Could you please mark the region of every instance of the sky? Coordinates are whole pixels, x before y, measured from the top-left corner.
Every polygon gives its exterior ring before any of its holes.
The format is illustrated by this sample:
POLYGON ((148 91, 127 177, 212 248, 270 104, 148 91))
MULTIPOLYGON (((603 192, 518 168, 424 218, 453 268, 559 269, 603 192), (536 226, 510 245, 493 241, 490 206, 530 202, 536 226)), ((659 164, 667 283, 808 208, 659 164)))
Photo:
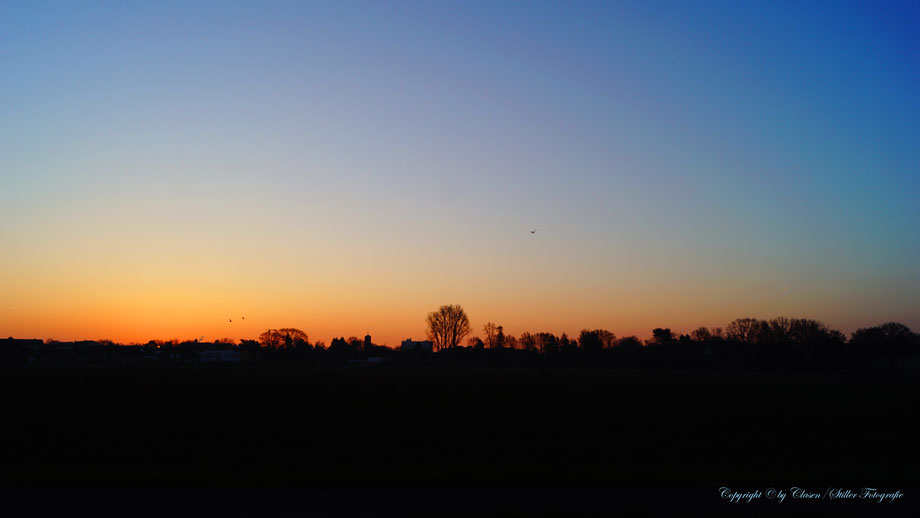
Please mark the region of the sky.
POLYGON ((477 335, 488 320, 503 325, 507 334, 544 331, 574 335, 585 327, 648 338, 654 326, 685 333, 699 326, 724 326, 736 317, 809 317, 845 332, 894 320, 920 331, 920 2, 357 2, 5 2, 0 2, 0 336, 116 340, 253 338, 266 328, 301 327, 314 341, 368 333, 381 345, 424 336, 426 314, 444 304, 462 304, 477 335))

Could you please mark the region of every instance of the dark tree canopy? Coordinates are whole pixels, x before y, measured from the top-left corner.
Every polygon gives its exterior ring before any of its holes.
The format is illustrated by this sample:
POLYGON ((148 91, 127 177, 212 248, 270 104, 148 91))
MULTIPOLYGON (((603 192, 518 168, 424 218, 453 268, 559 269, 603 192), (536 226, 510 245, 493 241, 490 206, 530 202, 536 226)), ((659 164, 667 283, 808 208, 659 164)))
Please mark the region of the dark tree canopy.
POLYGON ((616 342, 616 338, 615 334, 607 330, 603 329, 587 330, 581 330, 578 342, 582 349, 590 351, 596 351, 608 348, 613 347, 616 342))
POLYGON ((670 343, 674 341, 674 335, 670 328, 655 328, 652 332, 652 338, 651 343, 661 345, 670 343))
POLYGON ((641 340, 635 336, 629 336, 621 338, 617 341, 616 346, 622 349, 641 349, 643 345, 641 340))
POLYGON ((537 350, 545 354, 555 354, 559 349, 559 339, 554 334, 547 332, 541 332, 534 335, 535 344, 537 350))
POLYGON ((308 336, 304 331, 294 328, 283 328, 279 329, 269 329, 260 334, 259 341, 263 347, 274 349, 281 347, 289 348, 308 343, 308 336))
POLYGON ((704 326, 702 326, 691 332, 691 336, 693 340, 698 341, 706 341, 712 338, 712 334, 708 328, 704 326))
POLYGON ((850 342, 854 347, 869 350, 874 350, 888 354, 907 353, 916 351, 920 344, 920 335, 914 334, 906 325, 896 322, 889 322, 875 327, 857 329, 852 335, 850 342))

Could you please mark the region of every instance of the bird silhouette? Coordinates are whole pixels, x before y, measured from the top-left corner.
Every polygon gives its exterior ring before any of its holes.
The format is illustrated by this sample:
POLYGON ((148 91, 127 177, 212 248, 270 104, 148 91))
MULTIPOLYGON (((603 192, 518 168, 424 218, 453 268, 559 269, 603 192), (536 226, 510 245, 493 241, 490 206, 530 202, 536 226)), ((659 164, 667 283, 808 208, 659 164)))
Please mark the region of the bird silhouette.
POLYGON ((531 230, 530 233, 533 234, 539 229, 533 229, 535 230, 531 230))
POLYGON ((242 317, 240 318, 244 320, 245 318, 246 317, 242 317))
POLYGON ((228 319, 230 320, 228 321, 232 323, 232 319, 228 319))

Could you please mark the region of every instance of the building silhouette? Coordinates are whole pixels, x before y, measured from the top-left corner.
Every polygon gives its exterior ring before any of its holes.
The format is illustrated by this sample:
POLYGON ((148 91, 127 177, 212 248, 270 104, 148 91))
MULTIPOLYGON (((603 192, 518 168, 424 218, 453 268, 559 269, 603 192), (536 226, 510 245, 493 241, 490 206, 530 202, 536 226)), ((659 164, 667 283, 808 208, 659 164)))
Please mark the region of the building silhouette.
POLYGON ((423 341, 415 341, 411 339, 407 339, 402 341, 400 348, 401 351, 410 351, 419 350, 427 352, 433 352, 433 342, 427 340, 423 341))

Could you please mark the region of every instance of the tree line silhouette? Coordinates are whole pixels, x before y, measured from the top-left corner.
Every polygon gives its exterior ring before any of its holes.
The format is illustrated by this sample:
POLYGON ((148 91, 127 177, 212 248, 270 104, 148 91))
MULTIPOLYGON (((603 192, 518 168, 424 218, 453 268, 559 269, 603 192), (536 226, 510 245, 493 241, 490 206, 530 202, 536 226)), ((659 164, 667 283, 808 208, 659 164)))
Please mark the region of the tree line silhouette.
POLYGON ((770 369, 842 370, 894 369, 920 371, 920 336, 903 324, 894 322, 857 330, 848 337, 814 319, 778 317, 767 321, 748 317, 735 319, 724 328, 700 327, 687 334, 676 334, 669 328, 654 328, 648 340, 632 336, 619 337, 607 329, 582 329, 577 337, 547 332, 525 332, 517 336, 505 333, 502 325, 490 321, 482 325, 482 336, 473 336, 468 316, 460 305, 445 305, 426 316, 429 349, 401 350, 373 344, 369 335, 362 340, 355 336, 334 338, 328 346, 321 341, 311 343, 307 333, 297 328, 268 329, 255 340, 245 339, 237 343, 227 338, 213 342, 187 341, 151 341, 143 345, 119 346, 108 340, 70 342, 0 339, 0 363, 150 363, 260 362, 282 364, 386 363, 460 365, 563 365, 614 368, 652 368, 757 370, 770 369))

